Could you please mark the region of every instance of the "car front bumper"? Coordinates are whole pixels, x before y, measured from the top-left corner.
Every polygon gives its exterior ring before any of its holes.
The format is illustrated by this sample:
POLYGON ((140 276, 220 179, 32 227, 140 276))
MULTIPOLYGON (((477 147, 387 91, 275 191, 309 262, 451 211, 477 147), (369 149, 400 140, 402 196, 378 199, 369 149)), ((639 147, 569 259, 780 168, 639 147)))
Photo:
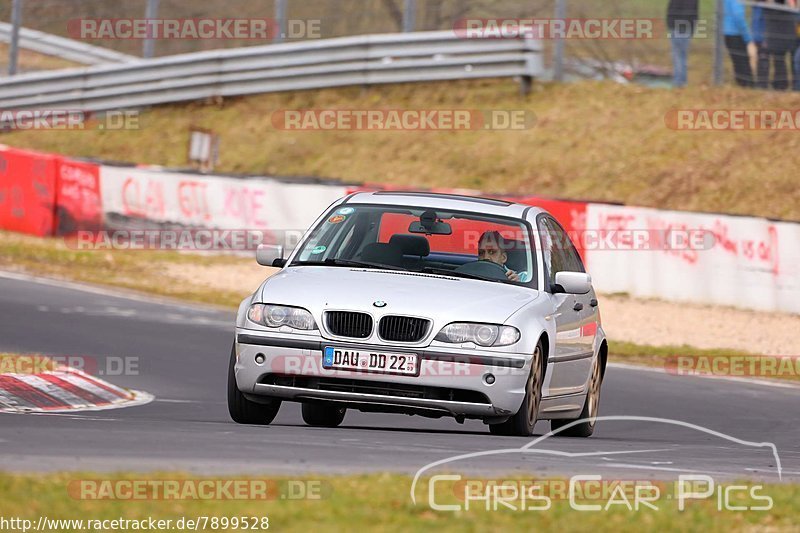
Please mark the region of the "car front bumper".
POLYGON ((294 401, 336 401, 357 409, 408 412, 430 416, 448 416, 494 420, 505 418, 517 412, 523 401, 532 358, 529 354, 500 353, 459 347, 443 349, 333 341, 310 335, 285 336, 238 328, 236 338, 236 354, 235 373, 238 389, 256 402, 260 395, 294 401), (409 376, 327 369, 322 366, 323 349, 327 346, 333 346, 390 353, 416 353, 420 358, 420 376, 409 376), (494 375, 494 383, 487 383, 487 374, 494 375))

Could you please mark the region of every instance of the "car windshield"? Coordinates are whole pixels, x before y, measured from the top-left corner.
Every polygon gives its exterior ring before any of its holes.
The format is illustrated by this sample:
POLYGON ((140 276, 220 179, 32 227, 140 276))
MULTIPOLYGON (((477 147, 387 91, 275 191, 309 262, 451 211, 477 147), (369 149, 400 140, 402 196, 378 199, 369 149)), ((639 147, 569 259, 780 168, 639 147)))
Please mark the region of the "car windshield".
POLYGON ((535 287, 536 281, 534 255, 531 245, 529 226, 521 220, 472 212, 438 210, 418 207, 362 205, 354 204, 334 208, 326 214, 294 257, 290 266, 360 267, 371 269, 390 269, 450 276, 535 287))

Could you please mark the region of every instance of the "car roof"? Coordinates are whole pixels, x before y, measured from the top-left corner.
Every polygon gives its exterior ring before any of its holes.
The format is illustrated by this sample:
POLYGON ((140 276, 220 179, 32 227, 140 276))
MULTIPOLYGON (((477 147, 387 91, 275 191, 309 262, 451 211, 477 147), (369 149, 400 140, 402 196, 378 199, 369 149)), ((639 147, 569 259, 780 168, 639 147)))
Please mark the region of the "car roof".
POLYGON ((529 205, 511 202, 497 199, 449 193, 419 192, 408 191, 376 191, 353 193, 341 203, 358 204, 397 205, 456 211, 461 211, 523 219, 530 210, 534 216, 545 210, 529 205))

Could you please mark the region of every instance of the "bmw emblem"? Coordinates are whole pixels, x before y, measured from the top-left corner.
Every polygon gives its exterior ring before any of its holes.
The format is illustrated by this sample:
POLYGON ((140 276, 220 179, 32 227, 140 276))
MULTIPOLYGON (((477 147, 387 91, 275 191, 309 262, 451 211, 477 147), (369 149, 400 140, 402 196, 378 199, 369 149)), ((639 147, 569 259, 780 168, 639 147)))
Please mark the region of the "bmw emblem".
POLYGON ((382 308, 387 306, 387 303, 381 300, 377 300, 379 301, 375 301, 373 304, 375 307, 382 308))

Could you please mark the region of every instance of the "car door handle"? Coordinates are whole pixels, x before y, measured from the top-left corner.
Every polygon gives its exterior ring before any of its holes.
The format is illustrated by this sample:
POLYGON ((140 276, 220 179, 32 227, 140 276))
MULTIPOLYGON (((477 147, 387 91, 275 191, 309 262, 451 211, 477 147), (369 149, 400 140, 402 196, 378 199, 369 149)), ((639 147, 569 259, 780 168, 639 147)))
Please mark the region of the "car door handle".
POLYGON ((574 305, 573 310, 577 312, 582 311, 584 307, 582 303, 579 302, 574 305))
POLYGON ((593 307, 597 307, 598 305, 598 300, 594 298, 590 300, 590 306, 593 307))

